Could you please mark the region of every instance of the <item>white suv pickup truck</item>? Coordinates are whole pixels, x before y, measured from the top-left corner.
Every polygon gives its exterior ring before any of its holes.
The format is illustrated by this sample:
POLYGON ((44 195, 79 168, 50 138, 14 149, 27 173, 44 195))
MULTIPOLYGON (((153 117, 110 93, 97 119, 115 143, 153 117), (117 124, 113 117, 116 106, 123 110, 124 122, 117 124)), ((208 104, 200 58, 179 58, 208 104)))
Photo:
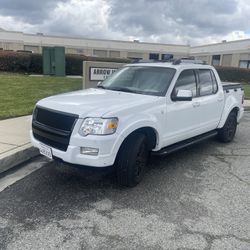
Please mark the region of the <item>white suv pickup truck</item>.
POLYGON ((149 153, 161 155, 166 154, 215 135, 223 142, 230 142, 234 137, 237 125, 241 119, 244 111, 243 106, 244 93, 241 85, 237 83, 222 83, 216 71, 212 66, 199 64, 194 61, 177 60, 172 63, 163 62, 130 64, 123 67, 100 84, 96 88, 92 88, 58 95, 46 98, 37 103, 33 113, 31 137, 32 144, 40 149, 40 153, 50 158, 61 160, 65 162, 84 166, 101 167, 114 166, 118 183, 127 186, 134 186, 140 182, 144 173, 149 153))

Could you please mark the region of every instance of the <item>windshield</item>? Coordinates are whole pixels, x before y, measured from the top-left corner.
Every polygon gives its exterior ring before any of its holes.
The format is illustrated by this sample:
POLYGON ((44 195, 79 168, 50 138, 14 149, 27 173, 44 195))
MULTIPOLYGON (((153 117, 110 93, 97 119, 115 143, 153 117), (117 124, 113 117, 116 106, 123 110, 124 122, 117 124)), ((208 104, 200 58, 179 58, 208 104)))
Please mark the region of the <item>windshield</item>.
POLYGON ((162 67, 137 66, 127 66, 129 67, 124 67, 117 71, 108 78, 102 82, 103 83, 97 87, 113 90, 143 94, 153 95, 160 96, 164 96, 167 90, 174 75, 176 70, 172 68, 162 67))

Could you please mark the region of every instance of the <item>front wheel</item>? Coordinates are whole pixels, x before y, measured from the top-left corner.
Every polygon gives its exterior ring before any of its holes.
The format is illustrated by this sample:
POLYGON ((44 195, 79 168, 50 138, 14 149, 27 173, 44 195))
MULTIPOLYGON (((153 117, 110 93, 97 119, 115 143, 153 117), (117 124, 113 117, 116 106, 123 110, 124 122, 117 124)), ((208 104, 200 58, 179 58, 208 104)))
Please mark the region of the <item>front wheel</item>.
POLYGON ((121 147, 118 153, 117 158, 115 164, 116 172, 116 176, 118 184, 122 186, 133 187, 137 185, 142 179, 144 175, 147 163, 148 157, 148 145, 146 135, 138 133, 135 133, 126 138, 121 147))
POLYGON ((224 125, 221 129, 218 130, 218 137, 220 141, 225 142, 231 142, 233 139, 235 135, 237 127, 237 113, 234 111, 232 111, 229 115, 224 125))

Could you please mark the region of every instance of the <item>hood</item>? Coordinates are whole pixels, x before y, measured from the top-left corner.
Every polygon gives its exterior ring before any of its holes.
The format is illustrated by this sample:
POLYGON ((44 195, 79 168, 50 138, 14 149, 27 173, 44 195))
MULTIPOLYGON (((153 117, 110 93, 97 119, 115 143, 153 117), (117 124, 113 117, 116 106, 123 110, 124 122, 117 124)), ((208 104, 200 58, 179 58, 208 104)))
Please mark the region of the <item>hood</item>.
POLYGON ((97 117, 102 117, 106 114, 114 114, 120 110, 129 109, 132 107, 136 107, 140 106, 144 104, 150 105, 151 103, 156 101, 159 97, 153 96, 145 95, 130 93, 100 89, 91 88, 89 89, 67 93, 53 96, 43 99, 36 104, 38 105, 47 108, 55 110, 79 115, 80 119, 88 116, 97 117))

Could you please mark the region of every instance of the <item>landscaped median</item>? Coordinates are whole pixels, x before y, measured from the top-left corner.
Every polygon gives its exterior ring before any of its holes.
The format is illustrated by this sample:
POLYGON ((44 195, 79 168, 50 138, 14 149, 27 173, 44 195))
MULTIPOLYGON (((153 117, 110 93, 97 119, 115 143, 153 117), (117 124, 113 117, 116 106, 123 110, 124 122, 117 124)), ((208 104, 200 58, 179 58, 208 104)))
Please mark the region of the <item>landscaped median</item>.
POLYGON ((31 114, 35 104, 37 101, 45 97, 61 93, 82 89, 82 79, 64 77, 38 76, 31 76, 22 74, 4 73, 0 73, 0 120, 14 117, 27 115, 31 114))

